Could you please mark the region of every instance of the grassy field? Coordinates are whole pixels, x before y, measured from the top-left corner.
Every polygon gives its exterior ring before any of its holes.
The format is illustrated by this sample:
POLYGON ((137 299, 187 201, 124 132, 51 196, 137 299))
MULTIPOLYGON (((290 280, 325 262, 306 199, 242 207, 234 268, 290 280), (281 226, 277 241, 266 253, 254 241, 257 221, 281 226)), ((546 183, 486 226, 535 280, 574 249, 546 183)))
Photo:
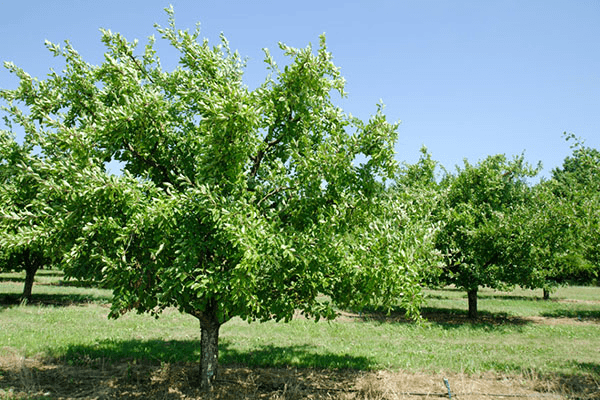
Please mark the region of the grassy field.
MULTIPOLYGON (((419 324, 407 322, 399 315, 359 314, 344 312, 337 321, 316 323, 299 317, 288 323, 248 323, 235 319, 222 326, 220 340, 220 361, 230 385, 258 387, 255 394, 268 393, 270 398, 304 398, 307 391, 295 397, 288 382, 273 386, 254 382, 269 376, 270 381, 293 373, 295 386, 317 382, 331 389, 324 398, 420 398, 406 379, 407 374, 414 377, 412 385, 417 386, 431 377, 452 376, 457 382, 492 380, 483 390, 486 394, 503 380, 509 383, 503 394, 517 395, 524 384, 530 392, 567 398, 600 398, 600 287, 565 287, 552 294, 550 301, 541 300, 541 291, 518 290, 508 293, 480 290, 480 320, 475 324, 466 319, 466 293, 451 289, 427 291, 428 301, 423 311, 426 322, 419 324), (398 380, 399 373, 404 374, 403 389, 373 386, 382 374, 390 374, 398 380)), ((193 398, 194 381, 190 377, 199 357, 199 323, 192 317, 168 309, 158 320, 146 315, 128 314, 116 320, 107 320, 111 292, 100 289, 79 287, 63 280, 59 271, 39 271, 31 304, 25 306, 14 304, 22 288, 23 275, 0 273, 0 398, 111 398, 99 396, 97 391, 118 385, 111 393, 123 392, 127 387, 110 382, 110 375, 138 376, 138 392, 153 383, 139 379, 142 375, 162 376, 166 381, 175 398, 193 398), (61 389, 43 384, 45 380, 54 381, 64 375, 76 383, 82 370, 108 374, 87 397, 85 389, 74 385, 71 390, 82 392, 83 396, 56 396, 61 389)), ((321 398, 323 388, 315 388, 308 397, 321 398)), ((251 396, 244 390, 242 398, 251 396)))

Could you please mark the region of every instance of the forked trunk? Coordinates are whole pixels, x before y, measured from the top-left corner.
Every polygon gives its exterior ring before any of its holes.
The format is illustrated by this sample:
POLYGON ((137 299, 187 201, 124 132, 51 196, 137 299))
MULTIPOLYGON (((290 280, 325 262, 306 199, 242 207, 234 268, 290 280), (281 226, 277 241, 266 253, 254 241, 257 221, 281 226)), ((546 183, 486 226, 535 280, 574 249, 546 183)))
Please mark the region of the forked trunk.
POLYGON ((201 331, 201 349, 200 372, 200 378, 201 390, 206 391, 211 390, 213 383, 217 377, 218 369, 218 344, 219 330, 221 324, 218 319, 215 312, 210 313, 205 313, 199 318, 201 331))
POLYGON ((24 288, 21 298, 21 303, 25 304, 30 302, 32 295, 32 291, 35 275, 39 267, 36 262, 28 262, 25 268, 26 274, 24 288))
POLYGON ((478 318, 477 301, 477 297, 478 289, 476 288, 468 291, 468 315, 469 319, 475 320, 478 318))

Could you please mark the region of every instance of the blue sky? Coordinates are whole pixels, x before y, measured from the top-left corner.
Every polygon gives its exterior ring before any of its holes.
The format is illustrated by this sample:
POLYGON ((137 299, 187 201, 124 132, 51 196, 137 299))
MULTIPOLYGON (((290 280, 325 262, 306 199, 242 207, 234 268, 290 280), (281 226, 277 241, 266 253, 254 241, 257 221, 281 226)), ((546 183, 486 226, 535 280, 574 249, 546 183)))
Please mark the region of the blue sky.
MULTIPOLYGON (((398 161, 415 162, 422 144, 427 146, 435 159, 449 170, 466 158, 473 163, 492 154, 518 155, 523 152, 530 163, 543 162, 545 177, 572 152, 561 134, 566 131, 581 137, 589 147, 600 148, 600 1, 509 0, 497 1, 380 1, 312 1, 293 2, 275 1, 110 0, 92 1, 80 0, 44 1, 22 0, 0 2, 0 60, 13 62, 34 76, 44 77, 51 67, 60 70, 61 64, 44 48, 44 40, 61 43, 67 38, 90 63, 101 63, 103 51, 99 27, 122 33, 130 40, 138 38, 142 44, 155 32, 153 23, 167 24, 164 8, 173 3, 178 27, 192 29, 200 21, 203 36, 216 44, 220 33, 224 32, 232 48, 248 59, 246 81, 252 88, 266 77, 262 47, 277 55, 279 41, 297 47, 318 43, 320 34, 325 33, 329 49, 347 81, 348 98, 339 102, 344 110, 365 119, 375 112, 377 103, 382 100, 389 120, 401 122, 396 150, 398 161)), ((165 66, 176 65, 175 54, 159 42, 159 54, 165 66)), ((0 69, 0 88, 14 88, 18 82, 4 69, 0 69)))

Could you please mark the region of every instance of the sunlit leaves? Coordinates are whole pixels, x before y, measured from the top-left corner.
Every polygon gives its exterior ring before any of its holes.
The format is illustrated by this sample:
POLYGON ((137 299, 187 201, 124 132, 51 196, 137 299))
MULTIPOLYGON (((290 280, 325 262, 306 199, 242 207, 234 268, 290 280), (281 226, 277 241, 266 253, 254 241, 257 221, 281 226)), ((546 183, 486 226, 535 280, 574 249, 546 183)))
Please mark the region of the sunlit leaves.
POLYGON ((216 46, 200 36, 199 26, 193 32, 176 29, 173 10, 168 9, 169 25, 156 27, 159 35, 179 53, 178 66, 172 71, 163 70, 151 37, 143 48, 119 34, 103 29, 104 59, 100 65, 89 65, 68 42, 63 46, 47 43, 50 52, 64 60, 65 68, 38 81, 11 64, 8 68, 21 79, 18 89, 2 91, 9 122, 26 127, 25 144, 40 151, 32 170, 39 188, 38 201, 13 215, 32 221, 52 214, 51 223, 38 232, 56 232, 55 248, 69 276, 97 279, 114 290, 112 316, 130 310, 156 313, 171 305, 200 318, 209 314, 221 323, 236 315, 249 320, 289 320, 297 310, 317 319, 334 317, 333 302, 350 307, 362 307, 370 303, 389 306, 399 300, 413 311, 419 299, 418 280, 429 248, 422 245, 431 233, 411 222, 409 206, 387 192, 385 184, 397 171, 393 152, 398 125, 386 121, 381 104, 367 123, 348 115, 333 103, 332 93, 344 96, 344 81, 321 36, 318 48, 279 46, 289 62, 280 69, 266 51, 267 67, 271 73, 259 87, 251 91, 243 82, 244 62, 222 35, 216 46), (123 168, 119 175, 110 175, 105 164, 117 160, 123 168))
POLYGON ((518 232, 522 222, 518 220, 523 216, 520 210, 526 210, 532 206, 531 190, 525 179, 534 176, 539 171, 525 163, 522 156, 509 160, 503 155, 489 156, 476 165, 471 165, 466 160, 463 168, 457 168, 456 175, 447 175, 441 185, 447 187, 439 216, 443 224, 436 238, 437 246, 446 259, 446 269, 443 277, 444 283, 454 283, 457 287, 470 291, 482 286, 497 288, 504 288, 519 284, 527 285, 526 277, 530 268, 528 254, 512 245, 525 237, 518 232))

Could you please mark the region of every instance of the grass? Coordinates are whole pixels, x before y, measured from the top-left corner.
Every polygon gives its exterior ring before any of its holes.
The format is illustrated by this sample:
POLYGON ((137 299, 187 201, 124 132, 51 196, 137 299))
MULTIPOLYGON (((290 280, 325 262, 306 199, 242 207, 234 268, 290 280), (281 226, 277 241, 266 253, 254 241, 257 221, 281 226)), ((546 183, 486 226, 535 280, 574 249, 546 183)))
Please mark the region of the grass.
MULTIPOLYGON (((528 317, 532 316, 553 317, 589 318, 600 319, 600 288, 596 287, 571 286, 559 288, 552 295, 549 301, 542 300, 542 290, 527 290, 518 288, 510 292, 502 292, 489 289, 480 289, 478 296, 478 305, 481 312, 491 314, 501 314, 516 317, 528 317)), ((428 301, 426 306, 426 310, 436 310, 440 312, 466 312, 467 305, 466 292, 453 289, 446 289, 442 290, 427 290, 428 301)))
POLYGON ((421 327, 404 324, 393 324, 372 322, 356 324, 341 323, 319 324, 303 321, 295 321, 292 325, 283 326, 270 323, 258 326, 250 326, 233 322, 223 334, 225 346, 222 352, 222 359, 252 365, 287 365, 334 368, 371 369, 397 369, 436 372, 447 371, 473 373, 492 371, 515 373, 534 371, 541 373, 562 373, 571 374, 585 371, 587 365, 598 365, 598 355, 590 352, 589 348, 598 348, 599 343, 597 326, 578 327, 550 326, 504 327, 498 328, 463 326, 451 328, 435 324, 421 327))
MULTIPOLYGON (((392 315, 386 318, 376 315, 359 316, 351 315, 332 322, 314 322, 299 318, 287 323, 247 323, 236 318, 222 326, 220 340, 220 360, 222 364, 256 367, 287 367, 365 370, 403 370, 422 372, 537 374, 543 376, 568 376, 585 375, 600 378, 600 287, 564 287, 554 293, 550 301, 541 301, 541 292, 521 290, 505 293, 482 289, 479 298, 481 321, 473 324, 465 319, 467 302, 465 293, 451 289, 428 291, 428 303, 423 313, 432 317, 429 322, 419 324, 409 323, 392 315)), ((51 271, 41 271, 36 281, 32 304, 25 306, 6 304, 0 305, 0 357, 10 355, 60 361, 70 365, 127 360, 144 360, 151 363, 180 362, 196 362, 199 358, 199 324, 195 318, 168 309, 158 320, 146 315, 128 314, 116 320, 107 320, 110 291, 63 283, 61 275, 51 271)), ((18 274, 0 274, 0 300, 17 298, 23 285, 18 274)))

